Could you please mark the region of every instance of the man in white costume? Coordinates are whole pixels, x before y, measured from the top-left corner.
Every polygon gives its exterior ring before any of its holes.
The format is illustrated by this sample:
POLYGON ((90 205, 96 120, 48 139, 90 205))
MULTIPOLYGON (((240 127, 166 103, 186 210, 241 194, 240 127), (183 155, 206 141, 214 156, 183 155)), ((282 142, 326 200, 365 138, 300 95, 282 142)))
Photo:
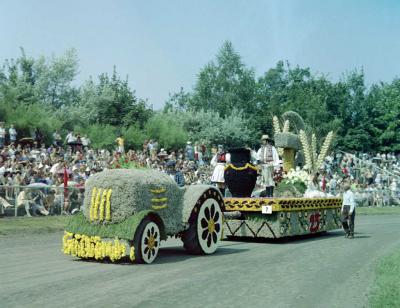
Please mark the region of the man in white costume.
POLYGON ((260 148, 257 153, 257 158, 258 162, 261 166, 261 185, 266 187, 266 197, 273 197, 273 192, 275 184, 273 177, 274 168, 279 166, 279 156, 277 151, 273 144, 273 140, 267 135, 263 135, 261 139, 262 144, 260 148))
POLYGON ((225 152, 222 145, 218 145, 218 152, 215 154, 210 163, 213 168, 214 166, 214 170, 213 173, 211 177, 211 182, 216 183, 217 186, 221 192, 224 197, 225 195, 225 181, 224 177, 225 165, 230 162, 230 154, 225 152))

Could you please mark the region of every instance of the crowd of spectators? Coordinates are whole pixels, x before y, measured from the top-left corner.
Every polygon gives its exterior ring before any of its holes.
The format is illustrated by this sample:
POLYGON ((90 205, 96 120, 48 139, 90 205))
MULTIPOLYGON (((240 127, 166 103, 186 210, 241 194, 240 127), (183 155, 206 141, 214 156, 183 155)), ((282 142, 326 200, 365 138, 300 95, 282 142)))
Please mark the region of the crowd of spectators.
MULTIPOLYGON (((28 215, 69 214, 82 203, 85 182, 90 176, 107 168, 123 168, 129 166, 153 168, 170 175, 179 186, 194 184, 211 184, 210 179, 213 169, 210 165, 211 158, 216 152, 217 148, 208 148, 202 143, 191 144, 188 140, 186 147, 177 151, 167 151, 159 146, 156 140, 145 141, 141 150, 129 150, 125 153, 123 136, 117 136, 115 150, 96 150, 91 147, 89 138, 70 131, 64 139, 57 130, 53 135, 53 143, 47 146, 37 138, 24 138, 23 143, 16 140, 17 133, 12 125, 9 129, 9 142, 5 142, 5 132, 4 125, 0 123, 0 214, 4 213, 4 209, 10 208, 28 215)), ((352 154, 337 152, 326 158, 324 166, 319 175, 320 189, 334 195, 338 194, 341 181, 346 178, 350 179, 360 205, 377 206, 399 204, 400 157, 393 154, 352 154)))
POLYGON ((352 154, 339 151, 326 158, 323 169, 320 174, 320 188, 334 195, 338 193, 339 184, 345 179, 350 180, 352 188, 359 206, 377 206, 400 205, 400 192, 399 188, 400 172, 400 156, 393 153, 384 154, 378 153, 374 155, 369 153, 360 153, 352 154))

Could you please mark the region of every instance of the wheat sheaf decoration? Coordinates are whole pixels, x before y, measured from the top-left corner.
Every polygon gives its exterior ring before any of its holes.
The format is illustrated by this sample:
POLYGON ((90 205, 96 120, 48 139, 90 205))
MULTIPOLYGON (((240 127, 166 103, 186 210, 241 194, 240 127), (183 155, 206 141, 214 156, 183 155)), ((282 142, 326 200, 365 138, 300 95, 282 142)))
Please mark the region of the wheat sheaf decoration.
POLYGON ((310 173, 316 173, 323 165, 324 160, 327 155, 329 150, 332 143, 333 137, 334 135, 332 130, 327 134, 318 155, 317 150, 317 144, 316 135, 313 133, 311 136, 311 144, 310 142, 310 138, 304 130, 300 130, 300 139, 302 147, 304 153, 306 166, 310 173))
POLYGON ((329 150, 332 143, 332 142, 334 135, 333 131, 330 131, 327 135, 321 148, 320 153, 318 156, 316 164, 317 169, 321 168, 323 164, 323 162, 328 153, 329 150))

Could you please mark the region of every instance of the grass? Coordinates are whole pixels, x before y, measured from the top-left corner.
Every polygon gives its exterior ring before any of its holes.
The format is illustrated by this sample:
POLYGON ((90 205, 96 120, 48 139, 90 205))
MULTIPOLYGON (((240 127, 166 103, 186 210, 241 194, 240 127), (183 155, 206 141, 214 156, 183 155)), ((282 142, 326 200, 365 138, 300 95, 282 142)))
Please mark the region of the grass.
POLYGON ((34 234, 43 233, 47 233, 64 230, 69 218, 68 216, 49 216, 45 217, 26 217, 0 218, 0 235, 7 235, 20 234, 24 233, 27 234, 36 233, 34 234))
POLYGON ((376 276, 373 287, 371 295, 369 297, 369 303, 370 307, 374 308, 389 307, 400 307, 400 248, 393 253, 383 258, 380 262, 376 270, 376 276))
POLYGON ((400 206, 396 206, 398 207, 357 207, 356 210, 356 214, 367 215, 399 215, 400 213, 400 206))

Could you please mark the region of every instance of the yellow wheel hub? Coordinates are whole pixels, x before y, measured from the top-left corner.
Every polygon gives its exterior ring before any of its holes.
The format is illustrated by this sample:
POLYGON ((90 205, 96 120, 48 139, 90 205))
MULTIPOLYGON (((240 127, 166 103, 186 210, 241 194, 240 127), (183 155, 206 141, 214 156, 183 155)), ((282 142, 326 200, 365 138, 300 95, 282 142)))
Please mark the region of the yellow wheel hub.
POLYGON ((208 231, 209 233, 213 233, 215 230, 215 224, 214 219, 211 218, 208 222, 208 231))
POLYGON ((148 242, 147 246, 150 250, 154 248, 155 246, 155 239, 154 235, 150 235, 149 239, 148 237, 148 242))

